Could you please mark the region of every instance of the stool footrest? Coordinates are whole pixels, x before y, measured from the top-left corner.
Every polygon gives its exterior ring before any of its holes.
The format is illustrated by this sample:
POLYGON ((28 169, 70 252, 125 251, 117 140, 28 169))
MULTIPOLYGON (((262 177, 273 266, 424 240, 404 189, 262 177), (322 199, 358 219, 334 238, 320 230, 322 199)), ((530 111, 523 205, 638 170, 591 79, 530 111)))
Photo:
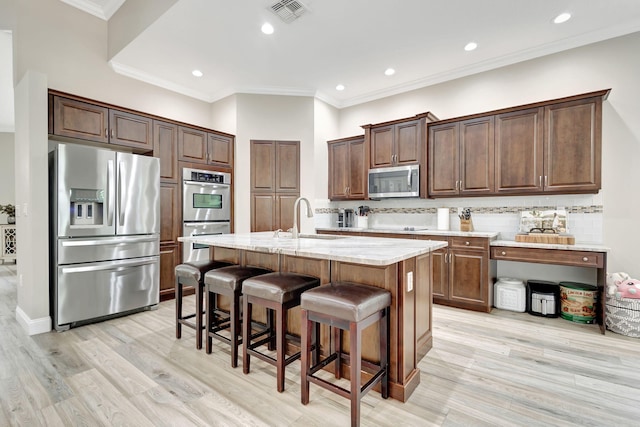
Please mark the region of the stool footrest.
MULTIPOLYGON (((312 374, 316 372, 320 369, 313 370, 313 367, 307 375, 307 379, 311 382, 329 389, 339 394, 344 397, 349 398, 351 394, 350 390, 348 390, 334 383, 316 376, 312 374)), ((382 370, 378 370, 376 374, 371 378, 362 386, 360 390, 362 395, 366 394, 375 385, 385 372, 383 368, 382 370)), ((316 365, 317 368, 320 365, 316 365)))
POLYGON ((309 368, 309 374, 313 374, 317 372, 336 360, 337 356, 337 353, 333 353, 333 354, 323 360, 317 364, 309 368))

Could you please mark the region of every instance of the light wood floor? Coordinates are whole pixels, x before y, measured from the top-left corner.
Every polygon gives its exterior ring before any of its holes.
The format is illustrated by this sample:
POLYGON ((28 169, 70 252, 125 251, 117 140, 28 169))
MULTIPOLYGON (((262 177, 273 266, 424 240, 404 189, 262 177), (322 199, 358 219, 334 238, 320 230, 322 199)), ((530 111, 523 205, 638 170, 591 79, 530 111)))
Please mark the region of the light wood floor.
MULTIPOLYGON (((253 358, 251 375, 243 375, 241 368, 230 369, 228 346, 215 342, 212 356, 196 350, 192 330, 185 328, 182 341, 174 338, 174 303, 162 303, 159 309, 59 333, 54 332, 28 337, 15 320, 16 292, 15 266, 0 264, 0 426, 92 426, 97 425, 166 426, 349 426, 349 401, 311 385, 311 403, 306 407, 299 403, 299 362, 288 367, 285 393, 275 392, 275 369, 253 358)), ((488 315, 436 306, 434 310, 434 348, 420 363, 421 383, 407 403, 381 399, 375 391, 363 398, 362 426, 640 426, 640 340, 610 333, 603 337, 594 325, 577 325, 561 319, 547 319, 499 310, 488 315)))

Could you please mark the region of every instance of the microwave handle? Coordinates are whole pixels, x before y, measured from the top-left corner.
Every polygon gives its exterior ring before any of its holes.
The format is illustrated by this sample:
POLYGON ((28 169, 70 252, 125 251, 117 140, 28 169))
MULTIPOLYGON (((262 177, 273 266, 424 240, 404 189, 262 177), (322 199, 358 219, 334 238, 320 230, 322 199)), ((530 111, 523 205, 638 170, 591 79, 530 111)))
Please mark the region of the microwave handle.
POLYGON ((412 171, 413 170, 409 169, 407 179, 408 189, 411 190, 412 186, 412 171))

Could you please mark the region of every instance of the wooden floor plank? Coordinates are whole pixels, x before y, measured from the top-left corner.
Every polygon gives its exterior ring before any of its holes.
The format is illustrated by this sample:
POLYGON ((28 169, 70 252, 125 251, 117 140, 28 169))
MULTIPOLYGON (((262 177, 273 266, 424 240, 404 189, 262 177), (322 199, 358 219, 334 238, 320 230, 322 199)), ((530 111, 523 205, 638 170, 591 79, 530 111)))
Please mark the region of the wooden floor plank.
MULTIPOLYGON (((312 384, 309 405, 300 404, 300 363, 287 366, 285 393, 276 393, 275 368, 253 357, 250 375, 243 375, 241 367, 231 369, 229 345, 215 341, 212 355, 195 349, 194 331, 184 327, 182 340, 175 340, 174 301, 161 302, 158 309, 58 332, 28 337, 15 320, 15 265, 0 266, 0 375, 0 426, 34 425, 67 426, 123 425, 186 426, 348 426, 350 417, 348 400, 312 384)), ((494 309, 490 314, 433 306, 433 348, 419 363, 421 382, 407 403, 383 399, 374 391, 362 399, 362 427, 427 426, 637 426, 640 419, 640 371, 636 369, 640 350, 640 340, 611 333, 602 336, 596 326, 494 309)), ((193 305, 193 295, 184 302, 193 305)))

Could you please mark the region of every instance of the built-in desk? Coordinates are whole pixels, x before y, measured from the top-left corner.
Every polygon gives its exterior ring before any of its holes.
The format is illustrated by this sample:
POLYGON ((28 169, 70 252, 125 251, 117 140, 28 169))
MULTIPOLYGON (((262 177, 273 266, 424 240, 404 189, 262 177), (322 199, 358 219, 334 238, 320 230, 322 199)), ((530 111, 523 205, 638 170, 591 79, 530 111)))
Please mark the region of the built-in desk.
POLYGON ((491 242, 490 256, 492 260, 503 261, 512 261, 592 268, 597 269, 597 283, 599 294, 597 322, 602 333, 605 334, 605 313, 604 306, 606 287, 607 254, 610 248, 599 245, 587 245, 583 244, 569 245, 529 243, 504 240, 496 240, 491 242))

